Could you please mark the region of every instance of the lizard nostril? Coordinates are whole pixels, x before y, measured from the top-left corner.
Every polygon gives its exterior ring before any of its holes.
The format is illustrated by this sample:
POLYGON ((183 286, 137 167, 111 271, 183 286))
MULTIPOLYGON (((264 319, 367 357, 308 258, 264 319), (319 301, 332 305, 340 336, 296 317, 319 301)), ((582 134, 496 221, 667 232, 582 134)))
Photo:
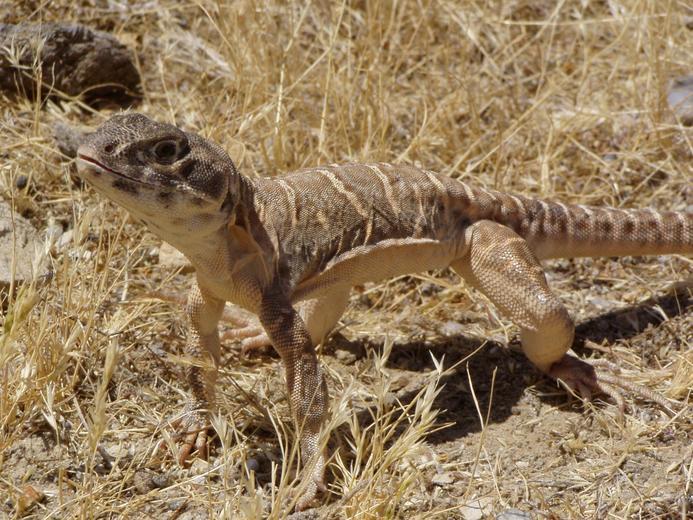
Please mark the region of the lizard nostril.
POLYGON ((109 143, 110 144, 105 145, 103 149, 105 153, 107 153, 109 154, 113 152, 115 148, 114 145, 109 143))

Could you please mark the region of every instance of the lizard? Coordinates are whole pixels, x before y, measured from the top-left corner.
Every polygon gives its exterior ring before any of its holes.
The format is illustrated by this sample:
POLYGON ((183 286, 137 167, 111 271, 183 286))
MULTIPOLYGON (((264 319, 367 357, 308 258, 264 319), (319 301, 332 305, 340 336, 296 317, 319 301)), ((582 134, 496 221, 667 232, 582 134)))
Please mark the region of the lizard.
POLYGON ((188 323, 186 353, 196 361, 186 370, 192 395, 177 426, 183 439, 177 458, 182 465, 194 453, 204 457, 220 357, 219 321, 229 301, 257 316, 261 328, 248 325, 235 336, 249 336, 251 347, 271 342, 281 360, 305 473, 303 493, 296 499, 296 510, 310 507, 319 491, 324 489, 325 451, 320 442, 321 428, 328 414, 328 392, 325 374, 314 350, 344 313, 352 286, 407 273, 450 267, 519 327, 523 353, 540 371, 588 399, 594 391, 606 393, 621 403, 620 393, 634 390, 652 398, 655 394, 609 373, 615 367, 591 363, 569 354, 576 328, 566 308, 549 288, 540 260, 562 257, 693 254, 693 212, 683 212, 572 205, 491 190, 405 164, 354 163, 307 168, 277 178, 251 177, 241 174, 222 147, 198 135, 134 112, 114 115, 82 140, 77 157, 78 174, 100 193, 121 206, 162 239, 180 250, 195 268, 196 276, 185 303, 188 323))

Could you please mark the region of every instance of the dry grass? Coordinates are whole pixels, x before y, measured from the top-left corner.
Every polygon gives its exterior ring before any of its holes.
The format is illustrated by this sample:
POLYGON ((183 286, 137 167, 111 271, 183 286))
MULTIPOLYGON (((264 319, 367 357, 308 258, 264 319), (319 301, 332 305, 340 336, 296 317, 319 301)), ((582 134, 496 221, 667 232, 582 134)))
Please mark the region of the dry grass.
MULTIPOLYGON (((95 2, 20 2, 0 10, 1 22, 71 20, 112 32, 136 51, 144 83, 144 98, 137 110, 192 129, 224 145, 246 175, 273 175, 306 165, 349 160, 408 161, 488 186, 572 202, 681 209, 691 206, 692 133, 675 122, 664 101, 669 80, 693 69, 693 33, 686 26, 686 2, 673 0, 543 1, 319 1, 288 7, 282 2, 95 2)), ((315 515, 332 518, 462 518, 478 505, 487 516, 514 507, 543 518, 684 518, 693 509, 690 395, 693 384, 693 320, 688 297, 665 297, 672 281, 690 278, 690 258, 559 261, 550 264, 549 279, 581 325, 578 336, 597 354, 618 362, 641 383, 675 400, 680 413, 671 419, 645 402, 622 420, 611 405, 600 403, 582 410, 537 374, 522 357, 499 347, 516 333, 482 298, 470 293, 449 275, 408 277, 359 289, 338 333, 325 347, 333 404, 329 496, 315 515)), ((20 287, 5 305, 0 341, 0 493, 14 502, 28 483, 48 497, 22 514, 34 518, 113 518, 282 517, 293 479, 291 423, 276 358, 238 360, 238 345, 227 345, 221 383, 221 414, 215 420, 220 442, 210 462, 183 469, 154 449, 162 436, 172 442, 165 422, 177 412, 185 396, 182 317, 177 307, 148 296, 159 289, 183 294, 191 276, 163 271, 157 264, 158 240, 121 210, 72 180, 73 165, 62 161, 51 140, 50 124, 58 120, 96 125, 109 114, 93 112, 76 100, 0 100, 0 195, 42 230, 54 223, 75 233, 67 248, 46 247, 55 274, 49 285, 20 287), (29 175, 29 189, 16 189, 17 176, 29 175)), ((0 516, 20 516, 11 504, 2 502, 0 516)))

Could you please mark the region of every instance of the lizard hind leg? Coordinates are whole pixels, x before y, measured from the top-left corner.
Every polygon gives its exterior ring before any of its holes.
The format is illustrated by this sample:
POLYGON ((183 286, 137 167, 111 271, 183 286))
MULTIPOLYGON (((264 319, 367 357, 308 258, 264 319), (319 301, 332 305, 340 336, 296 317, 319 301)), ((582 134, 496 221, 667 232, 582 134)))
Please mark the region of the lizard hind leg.
POLYGON ((613 398, 621 411, 625 408, 623 393, 635 394, 656 403, 666 410, 670 409, 666 399, 646 388, 628 381, 617 375, 619 369, 605 360, 585 361, 567 353, 575 336, 573 322, 564 306, 549 288, 540 264, 525 240, 509 228, 491 221, 479 221, 470 228, 468 251, 465 256, 451 263, 451 267, 469 283, 487 296, 498 309, 520 327, 522 347, 525 354, 541 371, 564 384, 572 391, 589 400, 593 393, 603 393, 613 398))
POLYGON ((486 296, 506 316, 521 328, 522 347, 526 356, 543 372, 548 373, 552 365, 560 360, 569 349, 572 343, 574 332, 573 322, 564 306, 548 287, 542 267, 525 240, 508 227, 491 221, 479 221, 471 226, 468 232, 469 246, 465 255, 451 263, 451 267, 470 284, 486 296))

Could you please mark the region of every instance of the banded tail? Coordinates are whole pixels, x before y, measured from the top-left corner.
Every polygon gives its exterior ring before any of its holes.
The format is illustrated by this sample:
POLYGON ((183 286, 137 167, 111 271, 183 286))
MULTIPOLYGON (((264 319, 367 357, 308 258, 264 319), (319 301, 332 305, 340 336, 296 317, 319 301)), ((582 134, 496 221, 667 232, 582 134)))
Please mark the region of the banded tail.
POLYGON ((512 228, 521 236, 525 238, 538 258, 654 255, 667 254, 693 254, 693 212, 660 211, 649 209, 625 209, 564 204, 465 186, 466 194, 473 192, 476 204, 485 209, 484 214, 478 216, 499 222, 512 228))

